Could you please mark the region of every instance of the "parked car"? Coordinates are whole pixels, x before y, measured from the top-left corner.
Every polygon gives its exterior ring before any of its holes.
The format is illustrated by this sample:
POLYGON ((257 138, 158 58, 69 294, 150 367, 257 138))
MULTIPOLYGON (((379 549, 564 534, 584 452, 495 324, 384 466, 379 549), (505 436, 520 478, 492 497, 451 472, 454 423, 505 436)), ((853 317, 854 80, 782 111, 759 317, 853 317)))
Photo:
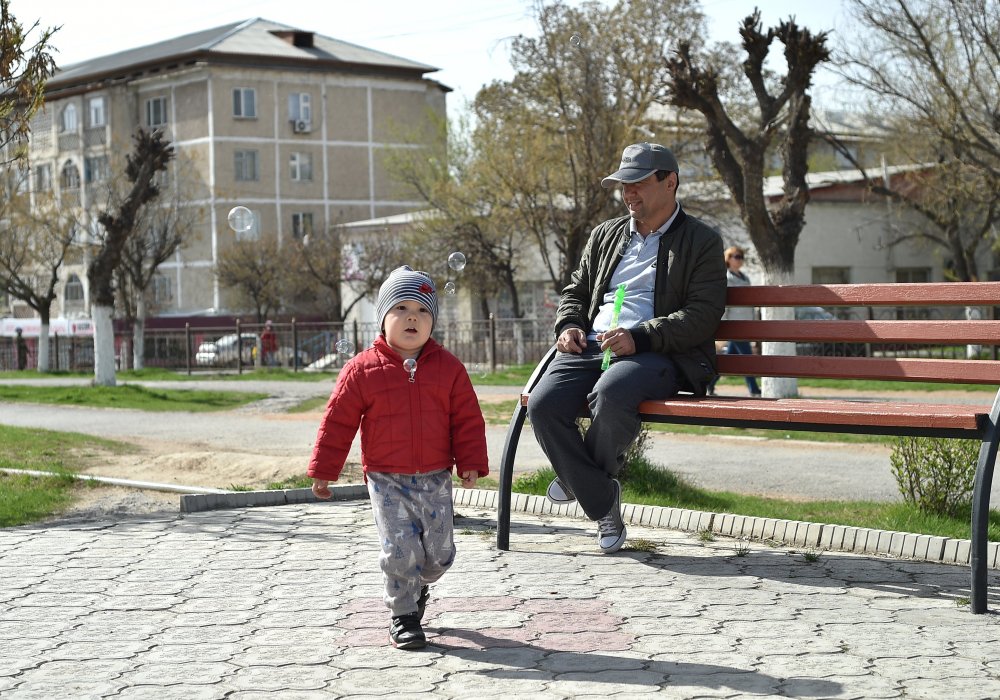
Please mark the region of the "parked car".
MULTIPOLYGON (((796 344, 797 354, 804 355, 842 356, 851 357, 862 357, 867 355, 867 348, 864 344, 856 343, 823 342, 803 343, 796 344)), ((837 318, 834 314, 821 307, 811 306, 813 307, 795 307, 795 320, 831 320, 837 318)))
MULTIPOLYGON (((200 366, 235 366, 237 362, 237 335, 233 333, 221 337, 214 341, 203 342, 199 346, 195 356, 195 363, 200 366)), ((240 355, 244 364, 253 365, 254 355, 258 340, 258 335, 251 333, 240 333, 240 355)))
MULTIPOLYGON (((198 366, 228 367, 237 365, 236 334, 232 333, 221 337, 214 341, 204 342, 199 346, 195 356, 195 361, 198 366)), ((241 333, 241 353, 243 365, 254 366, 259 339, 257 334, 251 333, 241 333)), ((278 365, 289 367, 293 366, 295 354, 291 347, 279 346, 275 353, 275 358, 278 365)), ((298 355, 300 368, 309 364, 312 360, 307 352, 299 350, 298 355)))

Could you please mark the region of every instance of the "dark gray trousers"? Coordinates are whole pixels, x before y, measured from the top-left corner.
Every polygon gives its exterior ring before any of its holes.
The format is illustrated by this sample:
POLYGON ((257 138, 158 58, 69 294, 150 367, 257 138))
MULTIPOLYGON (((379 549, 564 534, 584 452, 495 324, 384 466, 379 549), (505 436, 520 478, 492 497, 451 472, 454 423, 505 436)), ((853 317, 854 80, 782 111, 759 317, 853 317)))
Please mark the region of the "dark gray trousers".
POLYGON ((637 407, 643 400, 668 398, 678 392, 677 367, 670 358, 659 353, 649 352, 614 359, 607 371, 601 372, 602 353, 597 342, 591 342, 582 354, 558 353, 532 392, 528 405, 528 413, 535 436, 561 482, 569 488, 588 517, 593 520, 603 517, 612 509, 614 497, 610 481, 621 471, 626 451, 642 429, 637 407), (581 436, 576 421, 585 405, 589 406, 592 422, 585 436, 581 436))

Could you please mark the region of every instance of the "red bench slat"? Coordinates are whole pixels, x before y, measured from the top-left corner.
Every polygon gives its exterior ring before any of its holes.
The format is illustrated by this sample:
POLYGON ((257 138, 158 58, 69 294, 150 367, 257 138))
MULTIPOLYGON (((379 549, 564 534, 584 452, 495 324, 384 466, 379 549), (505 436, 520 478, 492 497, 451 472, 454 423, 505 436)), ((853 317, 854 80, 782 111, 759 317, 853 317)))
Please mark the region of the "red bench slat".
POLYGON ((905 358, 880 358, 801 356, 720 355, 718 359, 719 372, 724 374, 746 376, 801 377, 843 379, 865 379, 874 380, 944 382, 1000 385, 1000 361, 986 360, 960 360, 905 358))
POLYGON ((647 401, 640 404, 639 411, 647 416, 703 418, 751 421, 768 421, 795 424, 816 423, 855 426, 886 426, 906 428, 943 428, 975 431, 977 427, 977 415, 989 414, 990 406, 914 403, 897 403, 818 399, 756 399, 737 397, 713 397, 699 398, 679 397, 668 400, 647 401))
POLYGON ((907 343, 938 343, 955 344, 960 337, 962 344, 1000 344, 1000 321, 873 321, 823 320, 795 321, 785 320, 721 321, 715 338, 758 341, 829 341, 833 342, 876 343, 900 342, 907 343))
POLYGON ((727 304, 737 306, 931 306, 939 305, 954 306, 969 305, 973 306, 996 305, 1000 302, 1000 282, 969 282, 939 283, 893 283, 826 285, 787 285, 732 287, 728 289, 727 304))

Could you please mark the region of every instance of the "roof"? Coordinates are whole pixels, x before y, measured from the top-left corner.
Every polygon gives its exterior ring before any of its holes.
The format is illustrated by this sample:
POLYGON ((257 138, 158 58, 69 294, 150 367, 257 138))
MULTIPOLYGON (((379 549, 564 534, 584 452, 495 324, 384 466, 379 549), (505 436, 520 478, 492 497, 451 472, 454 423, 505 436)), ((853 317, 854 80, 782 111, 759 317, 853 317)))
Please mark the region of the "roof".
POLYGON ((417 75, 440 70, 435 67, 319 34, 260 18, 256 18, 204 30, 58 68, 47 84, 49 90, 69 87, 73 85, 133 73, 137 68, 192 59, 198 57, 231 56, 264 58, 276 62, 316 62, 347 67, 411 73, 417 75), (279 33, 291 33, 309 37, 313 45, 297 46, 279 33))
POLYGON ((413 224, 435 218, 439 214, 434 210, 420 210, 370 219, 344 223, 341 228, 348 229, 362 229, 387 227, 413 224))
MULTIPOLYGON (((808 172, 805 179, 810 191, 816 191, 840 185, 861 183, 865 180, 861 171, 856 169, 845 169, 832 171, 808 172)), ((685 184, 680 192, 682 200, 685 194, 692 199, 703 201, 715 201, 730 199, 730 192, 721 179, 713 178, 685 184)), ((889 177, 904 173, 925 170, 931 166, 927 164, 908 164, 904 165, 885 166, 885 169, 874 167, 867 170, 868 177, 876 178, 882 176, 889 177)), ((782 196, 784 192, 784 184, 783 175, 764 177, 763 194, 765 198, 770 199, 782 196)))

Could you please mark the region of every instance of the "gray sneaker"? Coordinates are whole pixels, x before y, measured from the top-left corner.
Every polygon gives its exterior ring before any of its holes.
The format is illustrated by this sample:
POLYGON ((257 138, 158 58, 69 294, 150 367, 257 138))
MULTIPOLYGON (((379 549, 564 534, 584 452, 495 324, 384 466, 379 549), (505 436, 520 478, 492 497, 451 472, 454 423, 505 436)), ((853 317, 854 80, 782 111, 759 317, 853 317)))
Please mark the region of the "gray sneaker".
POLYGON ((563 505, 572 503, 576 500, 575 495, 556 478, 551 481, 547 489, 546 497, 552 503, 558 505, 563 505))
POLYGON ((598 542, 601 549, 604 553, 613 553, 619 551, 625 542, 627 534, 626 528, 621 516, 621 508, 620 504, 621 490, 620 483, 615 479, 611 479, 615 495, 612 507, 608 514, 598 520, 598 542))

